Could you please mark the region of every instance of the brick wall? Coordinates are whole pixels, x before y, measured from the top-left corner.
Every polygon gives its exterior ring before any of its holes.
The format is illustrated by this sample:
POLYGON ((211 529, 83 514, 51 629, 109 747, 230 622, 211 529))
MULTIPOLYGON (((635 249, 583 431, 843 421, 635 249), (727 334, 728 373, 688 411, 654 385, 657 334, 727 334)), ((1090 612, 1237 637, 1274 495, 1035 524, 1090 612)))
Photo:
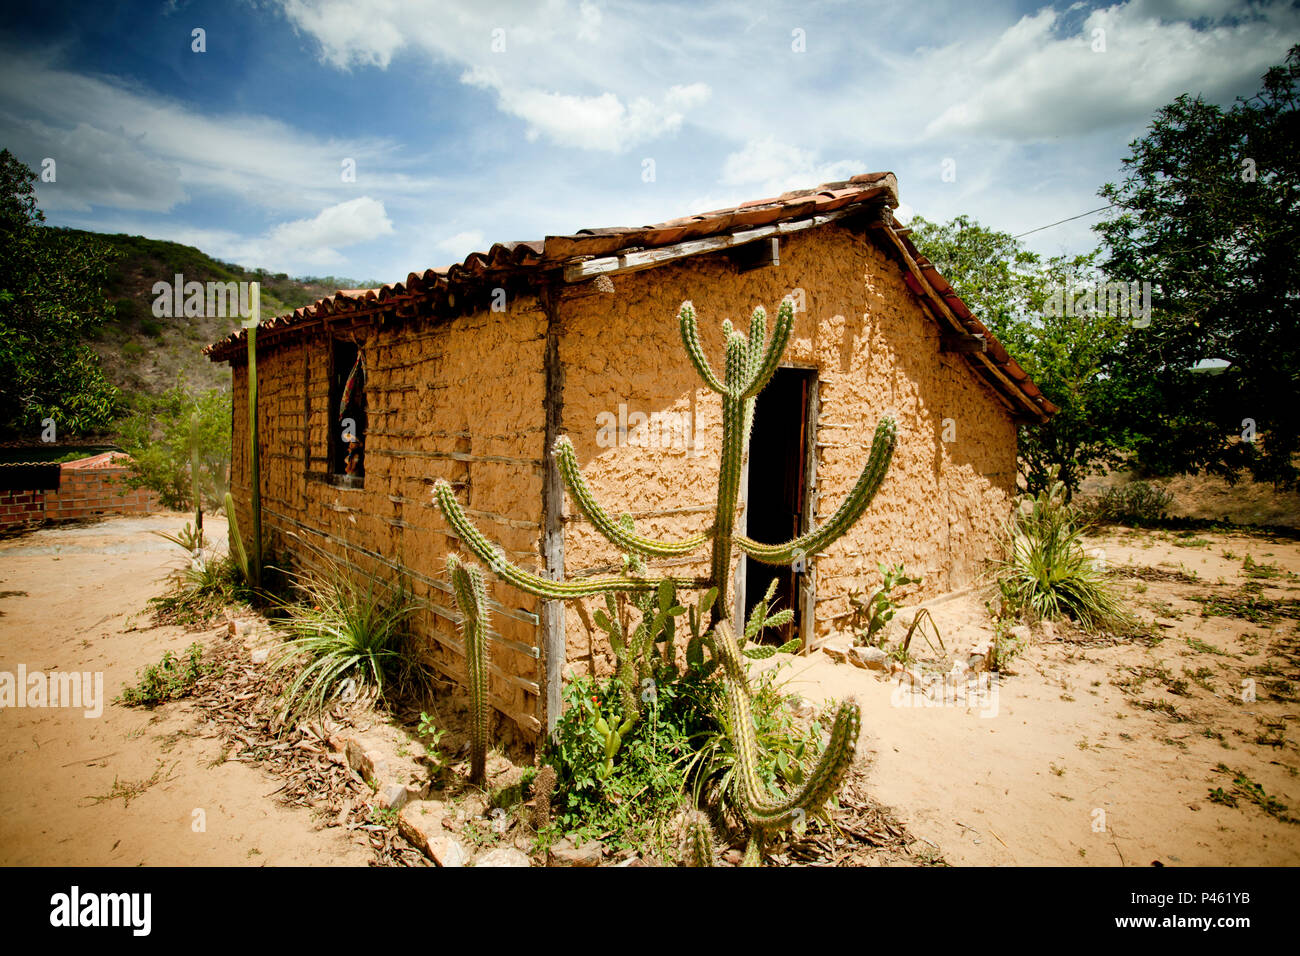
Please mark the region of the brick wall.
POLYGON ((0 531, 8 531, 41 524, 44 520, 45 502, 45 491, 0 491, 0 531))
POLYGON ((63 465, 59 491, 46 493, 45 506, 45 520, 53 522, 75 520, 110 515, 147 513, 158 508, 156 493, 145 489, 131 489, 124 481, 130 474, 130 469, 116 464, 105 467, 77 468, 79 461, 63 465))
POLYGON ((72 521, 109 515, 142 514, 160 509, 157 495, 148 489, 132 489, 125 483, 131 472, 128 457, 120 453, 110 453, 63 464, 60 468, 59 490, 28 490, 0 491, 0 531, 10 531, 51 522, 72 521))

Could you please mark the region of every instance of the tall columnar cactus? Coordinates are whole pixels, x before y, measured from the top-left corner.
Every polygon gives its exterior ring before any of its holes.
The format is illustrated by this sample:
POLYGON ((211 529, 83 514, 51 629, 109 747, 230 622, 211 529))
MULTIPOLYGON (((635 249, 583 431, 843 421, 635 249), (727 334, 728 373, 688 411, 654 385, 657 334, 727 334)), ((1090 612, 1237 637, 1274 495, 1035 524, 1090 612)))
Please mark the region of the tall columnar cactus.
POLYGON ((617 520, 599 504, 583 476, 574 448, 566 436, 558 437, 551 451, 572 501, 602 535, 631 558, 623 575, 557 581, 525 570, 508 560, 467 517, 446 480, 435 485, 435 500, 464 546, 504 581, 543 599, 570 600, 605 594, 609 614, 597 613, 597 621, 610 637, 624 691, 624 715, 618 731, 639 714, 633 682, 650 662, 655 643, 668 637, 659 661, 672 660, 672 631, 678 590, 705 591, 697 607, 690 609, 692 632, 686 658, 698 663, 706 643, 721 664, 739 771, 736 788, 740 805, 753 833, 746 862, 759 862, 766 835, 820 809, 837 789, 854 757, 861 712, 852 700, 840 706, 823 759, 797 792, 775 801, 757 776, 758 748, 750 712, 750 691, 737 641, 727 618, 730 567, 737 551, 774 566, 796 564, 823 550, 848 532, 869 506, 885 477, 896 443, 897 427, 888 416, 879 422, 865 466, 847 497, 822 526, 780 545, 763 544, 734 531, 743 465, 752 425, 756 397, 774 376, 788 345, 794 325, 794 304, 788 299, 781 303, 770 338, 764 308, 754 310, 747 337, 724 321, 725 363, 720 379, 704 354, 693 304, 684 301, 677 317, 686 354, 707 388, 721 395, 723 429, 715 513, 710 528, 680 540, 662 540, 639 534, 626 514, 617 520), (647 575, 645 558, 680 558, 712 543, 709 576, 697 580, 647 575), (640 628, 627 635, 616 611, 615 595, 631 595, 642 616, 640 628), (703 632, 705 614, 714 628, 711 640, 703 632))
POLYGON ((687 816, 685 828, 685 853, 683 854, 686 864, 692 867, 714 867, 714 846, 712 829, 705 815, 698 811, 693 811, 687 816))
POLYGON ((199 415, 196 411, 191 414, 190 425, 191 477, 192 495, 195 511, 195 526, 198 543, 201 548, 203 527, 202 490, 200 467, 200 430, 199 415))
POLYGON ((461 628, 464 641, 470 703, 471 744, 471 781, 480 784, 484 782, 489 730, 488 675, 488 640, 489 616, 484 578, 481 571, 476 567, 463 565, 455 555, 448 555, 447 563, 455 598, 462 617, 461 628))

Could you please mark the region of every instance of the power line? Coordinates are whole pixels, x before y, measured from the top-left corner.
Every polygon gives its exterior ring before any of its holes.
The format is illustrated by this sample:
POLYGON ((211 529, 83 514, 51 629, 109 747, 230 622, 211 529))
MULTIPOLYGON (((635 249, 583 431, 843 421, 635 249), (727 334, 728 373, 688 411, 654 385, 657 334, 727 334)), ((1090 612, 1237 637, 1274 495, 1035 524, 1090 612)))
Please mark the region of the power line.
POLYGON ((1105 206, 1074 216, 1036 228, 1012 237, 1013 239, 1017 239, 1052 227, 1058 225, 1113 208, 1115 204, 1109 204, 1105 206))

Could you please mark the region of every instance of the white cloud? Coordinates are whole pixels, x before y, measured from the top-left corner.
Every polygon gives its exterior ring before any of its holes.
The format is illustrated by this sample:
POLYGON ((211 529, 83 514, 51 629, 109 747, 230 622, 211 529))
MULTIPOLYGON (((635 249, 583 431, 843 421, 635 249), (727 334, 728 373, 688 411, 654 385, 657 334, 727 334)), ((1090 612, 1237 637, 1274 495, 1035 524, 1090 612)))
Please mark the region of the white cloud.
POLYGON ((1046 7, 1017 21, 984 47, 972 44, 967 56, 955 57, 951 47, 921 62, 921 75, 944 75, 936 70, 942 61, 959 63, 937 99, 950 104, 925 128, 930 137, 978 136, 1032 144, 1146 121, 1154 109, 1189 91, 1218 100, 1256 79, 1268 64, 1280 61, 1293 37, 1277 30, 1280 25, 1300 30, 1300 13, 1279 7, 1269 10, 1270 20, 1247 17, 1197 30, 1189 22, 1157 19, 1164 14, 1222 17, 1226 4, 1205 0, 1190 2, 1136 0, 1089 13, 1078 30, 1067 29, 1055 8, 1046 7))
POLYGON ((488 243, 484 234, 478 230, 469 230, 459 232, 433 244, 432 248, 445 256, 444 262, 461 261, 470 253, 477 251, 486 251, 488 243))
POLYGON ((854 175, 868 171, 861 160, 841 160, 833 162, 819 162, 817 152, 778 141, 772 136, 748 141, 742 149, 727 156, 723 163, 720 181, 725 186, 750 186, 758 183, 762 196, 775 195, 798 188, 806 188, 823 183, 844 180, 854 175))
POLYGON ((595 96, 581 96, 547 91, 535 88, 514 88, 507 85, 493 71, 477 69, 464 72, 461 78, 464 83, 495 91, 501 110, 528 123, 527 138, 532 141, 543 135, 557 144, 585 149, 619 152, 680 128, 684 111, 707 100, 711 91, 706 84, 677 85, 670 88, 658 103, 641 96, 626 105, 611 91, 595 96))
MULTIPOLYGON (((558 145, 605 152, 619 152, 680 129, 688 112, 703 105, 712 93, 707 83, 664 84, 653 96, 641 90, 644 79, 624 61, 645 23, 633 25, 625 18, 610 32, 601 9, 587 0, 527 5, 482 0, 472 6, 441 0, 279 0, 288 20, 320 44, 322 61, 344 70, 363 65, 386 69, 396 55, 409 49, 424 54, 439 66, 458 68, 461 83, 494 92, 500 112, 524 120, 529 141, 543 138, 558 145), (556 77, 565 77, 564 87, 557 86, 556 77)), ((663 75, 689 76, 692 71, 666 70, 663 75)))
POLYGON ((577 34, 578 39, 594 43, 599 40, 599 30, 602 17, 600 9, 588 0, 582 0, 579 6, 579 22, 577 34))
POLYGON ((323 139, 264 116, 205 114, 183 104, 110 78, 90 76, 52 67, 39 56, 18 54, 0 57, 0 130, 10 142, 21 142, 22 158, 31 163, 49 154, 59 163, 58 188, 42 188, 39 197, 53 209, 84 210, 92 205, 165 212, 202 190, 239 197, 276 212, 301 212, 337 202, 343 189, 339 166, 344 157, 356 160, 359 182, 382 177, 389 192, 401 193, 426 188, 433 180, 415 180, 394 169, 395 143, 375 137, 323 139))
POLYGON ((350 245, 393 233, 393 225, 386 213, 383 203, 368 196, 363 196, 327 208, 314 217, 279 224, 270 232, 269 242, 286 248, 319 249, 350 245))

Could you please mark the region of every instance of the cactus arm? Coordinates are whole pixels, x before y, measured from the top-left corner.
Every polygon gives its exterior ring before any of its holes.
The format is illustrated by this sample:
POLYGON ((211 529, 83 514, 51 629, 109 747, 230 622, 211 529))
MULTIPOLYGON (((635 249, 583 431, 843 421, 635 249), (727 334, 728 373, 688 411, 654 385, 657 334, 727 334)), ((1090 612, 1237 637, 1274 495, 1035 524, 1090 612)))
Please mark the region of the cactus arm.
POLYGON ((237 521, 234 498, 231 493, 227 491, 224 501, 228 525, 228 548, 238 567, 242 582, 247 585, 251 585, 251 570, 247 553, 243 544, 237 521))
POLYGON ((746 554, 764 563, 780 565, 793 563, 797 552, 805 556, 820 552, 844 534, 855 524, 871 503, 883 480, 891 460, 896 443, 897 426, 891 418, 884 417, 878 425, 868 460, 854 486, 836 511, 821 527, 783 544, 762 544, 742 535, 734 536, 737 547, 746 554))
POLYGON ((596 500, 580 470, 573 446, 567 437, 561 436, 555 442, 553 453, 562 476, 574 502, 604 537, 621 550, 659 557, 673 557, 685 555, 699 548, 712 536, 707 532, 679 541, 661 541, 633 533, 614 520, 596 500))
POLYGON ((718 379, 708 362, 699 339, 696 314, 692 302, 684 301, 679 309, 679 324, 681 335, 688 357, 703 381, 710 389, 721 394, 726 392, 725 386, 718 379))
POLYGON ((669 580, 678 588, 693 589, 700 587, 700 582, 688 579, 666 579, 623 576, 595 578, 578 582, 553 580, 529 572, 508 561, 492 547, 491 542, 473 524, 464 513, 457 501, 449 483, 442 479, 435 485, 434 496, 445 518, 468 549, 494 572, 496 576, 522 591, 546 599, 567 600, 623 591, 652 591, 657 589, 663 580, 669 580))
POLYGON ((750 381, 755 377, 762 366, 766 348, 766 311, 760 306, 755 309, 751 318, 750 329, 747 346, 746 365, 746 381, 750 381))
POLYGON ((480 785, 485 779, 485 767, 488 739, 488 638, 489 617, 484 580, 481 570, 472 566, 464 566, 453 553, 447 557, 447 567, 451 577, 455 599, 462 616, 461 628, 464 641, 469 694, 471 732, 470 743, 471 767, 471 781, 480 785))
MULTIPOLYGON (((794 315, 793 302, 787 298, 778 309, 777 320, 770 340, 763 355, 762 361, 748 379, 738 397, 752 400, 770 381, 777 369, 788 345, 794 323, 794 315)), ((751 340, 751 347, 758 348, 751 340)))
POLYGON ((713 585, 720 589, 714 609, 717 615, 728 604, 728 584, 736 508, 745 447, 745 425, 747 417, 747 403, 734 395, 733 390, 744 373, 745 350, 743 340, 739 335, 728 340, 726 374, 728 390, 722 397, 723 413, 723 436, 714 527, 710 575, 713 585))
POLYGON ((749 687, 736 638, 729 621, 723 618, 714 630, 715 642, 719 655, 736 756, 737 781, 734 785, 742 813, 755 830, 777 830, 787 826, 800 816, 808 816, 818 811, 835 793, 852 763, 860 730, 860 707, 851 698, 840 705, 832 728, 830 741, 818 764, 797 791, 780 801, 773 801, 768 790, 757 775, 758 745, 751 712, 749 687))

